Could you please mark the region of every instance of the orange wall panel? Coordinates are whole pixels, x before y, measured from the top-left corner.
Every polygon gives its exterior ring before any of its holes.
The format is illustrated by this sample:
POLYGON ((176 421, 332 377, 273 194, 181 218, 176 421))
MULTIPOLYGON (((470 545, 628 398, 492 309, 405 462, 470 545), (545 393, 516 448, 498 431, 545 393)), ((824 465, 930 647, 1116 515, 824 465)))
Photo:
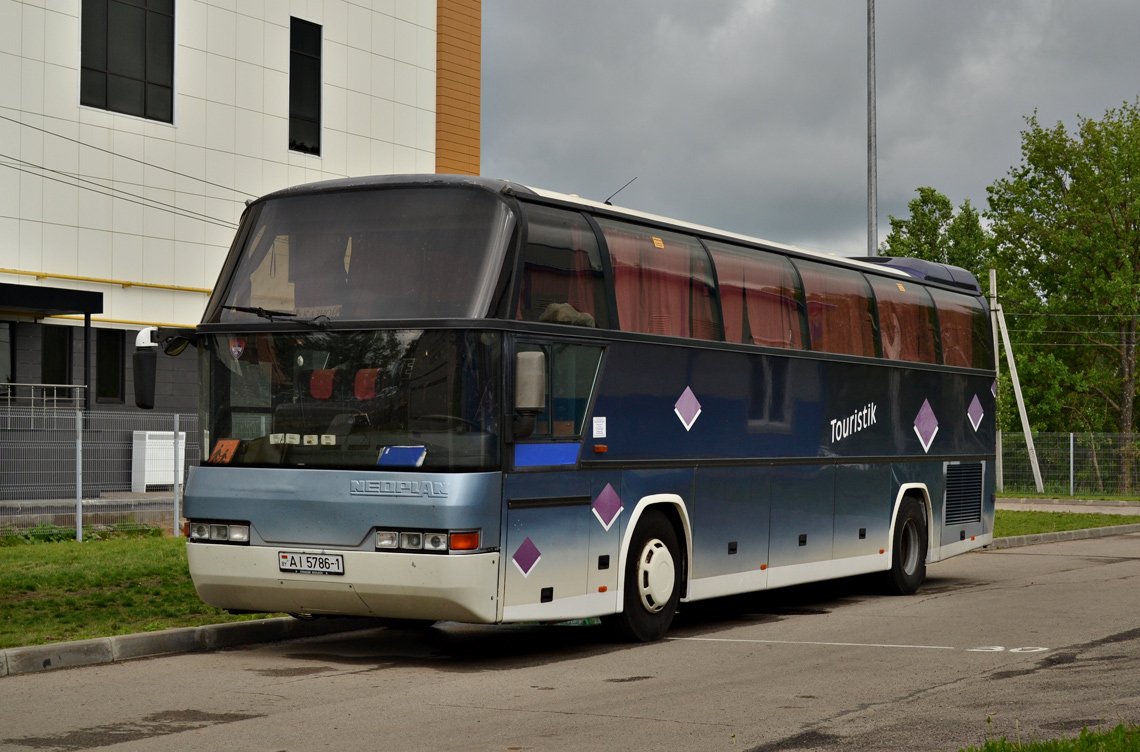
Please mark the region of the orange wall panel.
POLYGON ((481 0, 437 0, 436 172, 479 175, 480 170, 481 35, 481 0))

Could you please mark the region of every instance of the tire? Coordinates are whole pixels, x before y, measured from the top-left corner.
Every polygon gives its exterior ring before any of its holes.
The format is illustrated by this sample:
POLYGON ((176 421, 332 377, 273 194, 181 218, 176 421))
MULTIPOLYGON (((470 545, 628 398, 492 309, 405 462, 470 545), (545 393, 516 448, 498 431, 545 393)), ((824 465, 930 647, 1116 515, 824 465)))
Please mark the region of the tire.
POLYGON ((682 585, 682 570, 676 531, 662 512, 650 510, 643 514, 632 537, 628 553, 623 583, 623 611, 606 619, 618 638, 630 642, 647 642, 661 639, 667 632, 675 615, 682 585))
POLYGON ((895 521, 895 527, 892 542, 892 565, 885 578, 889 592, 900 595, 913 595, 925 579, 926 573, 926 558, 928 546, 928 530, 924 503, 913 497, 905 497, 902 503, 895 521))

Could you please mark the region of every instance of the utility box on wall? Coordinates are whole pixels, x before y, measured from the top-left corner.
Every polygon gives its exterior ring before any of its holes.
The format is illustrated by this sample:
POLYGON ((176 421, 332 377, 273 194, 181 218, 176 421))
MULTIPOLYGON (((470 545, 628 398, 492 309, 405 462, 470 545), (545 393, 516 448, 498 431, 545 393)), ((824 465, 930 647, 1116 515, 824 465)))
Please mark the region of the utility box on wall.
POLYGON ((146 492, 148 486, 164 486, 173 487, 175 483, 175 472, 177 472, 177 483, 182 484, 184 480, 186 433, 178 432, 178 441, 177 462, 175 458, 174 431, 133 431, 132 469, 132 492, 141 493, 146 492))

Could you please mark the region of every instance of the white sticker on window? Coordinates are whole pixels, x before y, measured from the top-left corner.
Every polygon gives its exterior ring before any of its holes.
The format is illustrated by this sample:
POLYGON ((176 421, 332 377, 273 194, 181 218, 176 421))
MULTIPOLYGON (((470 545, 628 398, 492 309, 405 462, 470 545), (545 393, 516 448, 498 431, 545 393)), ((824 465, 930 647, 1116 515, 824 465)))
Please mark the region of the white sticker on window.
POLYGON ((593 438, 598 439, 607 437, 606 418, 604 417, 593 417, 593 438))

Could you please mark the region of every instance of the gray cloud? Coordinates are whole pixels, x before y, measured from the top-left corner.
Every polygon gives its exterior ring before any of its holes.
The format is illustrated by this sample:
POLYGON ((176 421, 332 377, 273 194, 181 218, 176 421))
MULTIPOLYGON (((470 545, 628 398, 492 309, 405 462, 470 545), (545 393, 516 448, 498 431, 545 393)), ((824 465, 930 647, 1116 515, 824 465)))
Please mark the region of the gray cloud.
MULTIPOLYGON (((859 0, 574 0, 483 0, 483 174, 602 200, 633 176, 639 177, 614 203, 783 242, 851 254, 866 252, 866 3, 859 0)), ((1138 95, 1140 4, 1119 1, 983 0, 880 0, 876 3, 880 238, 886 235, 888 214, 903 215, 916 187, 931 184, 959 203, 966 198, 984 208, 986 187, 1017 163, 1023 118, 1038 109, 1040 120, 1075 125, 1077 113, 1093 117, 1138 95)))

